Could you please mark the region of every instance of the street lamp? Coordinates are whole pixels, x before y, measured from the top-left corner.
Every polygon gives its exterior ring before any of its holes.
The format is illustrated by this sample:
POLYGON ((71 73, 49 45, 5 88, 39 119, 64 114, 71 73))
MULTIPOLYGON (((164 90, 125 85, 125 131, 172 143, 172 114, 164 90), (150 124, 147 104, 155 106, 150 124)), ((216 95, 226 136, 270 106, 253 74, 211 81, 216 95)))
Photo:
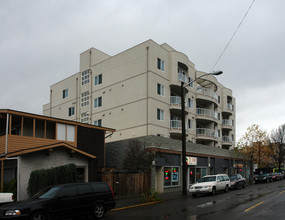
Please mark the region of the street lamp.
POLYGON ((185 87, 191 84, 197 80, 205 76, 212 75, 220 75, 224 72, 220 71, 217 71, 213 72, 204 74, 193 80, 187 83, 183 83, 185 82, 181 81, 181 97, 182 115, 182 157, 182 166, 183 170, 182 179, 182 192, 183 196, 187 196, 187 173, 186 154, 186 137, 185 118, 185 87))

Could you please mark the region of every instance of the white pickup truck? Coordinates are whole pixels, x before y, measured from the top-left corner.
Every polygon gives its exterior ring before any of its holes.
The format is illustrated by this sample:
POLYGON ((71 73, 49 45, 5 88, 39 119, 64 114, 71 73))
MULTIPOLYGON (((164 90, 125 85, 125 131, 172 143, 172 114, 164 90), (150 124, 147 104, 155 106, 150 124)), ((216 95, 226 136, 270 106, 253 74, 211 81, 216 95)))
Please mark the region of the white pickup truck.
POLYGON ((0 206, 1 206, 3 205, 14 201, 14 198, 13 193, 0 193, 0 206))

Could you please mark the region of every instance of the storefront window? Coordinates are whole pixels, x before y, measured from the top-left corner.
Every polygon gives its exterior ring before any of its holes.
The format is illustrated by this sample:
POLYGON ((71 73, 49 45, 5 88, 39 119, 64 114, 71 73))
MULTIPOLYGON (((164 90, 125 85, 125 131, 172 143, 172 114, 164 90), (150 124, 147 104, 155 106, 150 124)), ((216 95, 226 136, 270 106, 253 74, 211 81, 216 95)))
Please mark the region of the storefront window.
POLYGON ((178 186, 179 184, 179 167, 164 167, 164 186, 178 186))
POLYGON ((207 168, 201 167, 192 167, 191 165, 189 175, 190 184, 194 184, 196 182, 202 177, 206 175, 207 175, 207 168))

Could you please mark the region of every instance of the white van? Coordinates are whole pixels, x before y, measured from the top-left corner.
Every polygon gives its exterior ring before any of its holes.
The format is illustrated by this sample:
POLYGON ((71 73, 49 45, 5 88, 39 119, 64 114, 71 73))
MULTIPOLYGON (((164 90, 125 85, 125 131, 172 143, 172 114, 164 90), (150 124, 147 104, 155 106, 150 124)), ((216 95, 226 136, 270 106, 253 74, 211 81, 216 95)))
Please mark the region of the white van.
POLYGON ((214 195, 216 192, 217 191, 223 191, 228 192, 229 189, 231 185, 229 177, 225 174, 219 174, 215 175, 209 175, 205 176, 198 180, 198 182, 190 187, 189 192, 193 195, 191 196, 195 197, 199 194, 206 193, 210 193, 214 195))

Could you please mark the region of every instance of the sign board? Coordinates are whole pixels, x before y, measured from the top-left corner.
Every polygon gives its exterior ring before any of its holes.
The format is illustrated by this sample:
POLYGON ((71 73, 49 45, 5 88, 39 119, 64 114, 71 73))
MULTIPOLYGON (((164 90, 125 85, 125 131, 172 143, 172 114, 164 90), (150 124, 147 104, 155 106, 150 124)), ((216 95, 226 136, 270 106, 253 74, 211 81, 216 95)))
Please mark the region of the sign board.
POLYGON ((197 157, 186 157, 186 161, 187 165, 197 165, 197 157))

